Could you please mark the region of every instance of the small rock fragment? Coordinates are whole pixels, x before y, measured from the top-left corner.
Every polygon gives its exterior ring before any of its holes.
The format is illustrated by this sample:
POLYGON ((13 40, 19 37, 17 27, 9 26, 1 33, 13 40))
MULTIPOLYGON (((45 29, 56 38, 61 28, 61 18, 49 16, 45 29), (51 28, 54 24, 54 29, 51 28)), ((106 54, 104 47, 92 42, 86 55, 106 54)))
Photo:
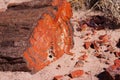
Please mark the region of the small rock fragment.
POLYGON ((77 59, 82 60, 86 60, 88 57, 89 56, 85 54, 81 56, 77 59))
POLYGON ((70 73, 70 75, 71 78, 76 78, 81 76, 85 73, 84 72, 83 70, 76 70, 70 73))
POLYGON ((94 55, 95 56, 99 58, 100 58, 101 54, 100 55, 97 51, 94 55))
POLYGON ((116 66, 115 64, 111 66, 106 69, 106 70, 110 75, 111 77, 112 75, 113 80, 120 80, 120 64, 118 67, 118 63, 116 66))
POLYGON ((99 50, 99 46, 95 40, 93 43, 93 45, 95 50, 98 51, 99 50))
POLYGON ((84 45, 85 49, 89 49, 90 45, 91 47, 91 42, 85 42, 84 45))
MULTIPOLYGON (((116 77, 114 76, 119 75, 120 77, 120 59, 116 59, 115 61, 114 59, 114 64, 107 68, 106 70, 112 77, 116 77)), ((117 78, 117 80, 118 80, 118 79, 117 78)))
POLYGON ((76 68, 80 67, 83 67, 84 63, 83 62, 79 60, 79 61, 76 62, 74 67, 76 68))
POLYGON ((53 80, 62 80, 63 75, 62 77, 62 75, 58 75, 56 76, 55 76, 53 80))
POLYGON ((115 61, 114 59, 114 65, 118 67, 120 67, 120 59, 116 59, 115 61))
POLYGON ((101 43, 105 43, 109 41, 109 37, 106 33, 105 35, 101 35, 99 38, 101 41, 101 43))

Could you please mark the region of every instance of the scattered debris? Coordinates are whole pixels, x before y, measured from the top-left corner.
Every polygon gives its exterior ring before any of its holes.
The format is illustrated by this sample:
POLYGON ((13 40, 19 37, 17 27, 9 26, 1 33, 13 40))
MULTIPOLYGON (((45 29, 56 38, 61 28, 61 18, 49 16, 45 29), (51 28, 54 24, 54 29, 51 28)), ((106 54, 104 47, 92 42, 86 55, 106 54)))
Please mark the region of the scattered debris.
MULTIPOLYGON (((33 31, 32 37, 30 39, 30 43, 32 44, 27 52, 29 53, 29 57, 27 53, 26 55, 26 59, 28 59, 28 67, 32 70, 38 71, 42 69, 49 64, 61 57, 59 65, 56 60, 54 67, 54 63, 48 66, 47 69, 48 71, 44 72, 46 73, 48 72, 50 78, 53 73, 55 75, 50 79, 57 80, 75 80, 79 80, 82 78, 86 78, 83 76, 84 74, 91 77, 91 80, 94 80, 94 75, 99 74, 97 77, 101 80, 120 80, 118 77, 119 77, 120 73, 120 59, 116 59, 116 58, 120 58, 120 54, 119 50, 120 46, 120 38, 118 42, 115 47, 111 41, 114 40, 116 41, 115 36, 111 34, 112 32, 109 34, 106 32, 106 28, 109 28, 108 23, 111 21, 107 21, 107 19, 103 16, 92 16, 92 17, 85 20, 81 21, 83 19, 79 18, 74 20, 74 16, 72 17, 73 21, 72 23, 77 23, 76 25, 72 24, 73 28, 73 29, 77 29, 73 32, 73 38, 75 45, 75 49, 74 47, 71 51, 75 52, 75 55, 71 56, 70 57, 65 55, 62 58, 61 56, 65 53, 68 53, 65 51, 70 51, 72 39, 71 34, 72 36, 72 29, 68 30, 67 26, 71 25, 69 23, 69 19, 68 19, 72 13, 69 16, 69 11, 65 13, 61 10, 64 8, 64 10, 69 10, 69 6, 64 6, 64 1, 66 0, 55 0, 55 1, 54 5, 61 4, 61 5, 59 5, 58 9, 54 9, 60 12, 57 14, 57 18, 53 13, 54 17, 49 17, 52 15, 46 15, 39 20, 40 25, 38 24, 37 28, 33 31), (45 38, 43 38, 43 40, 38 41, 39 44, 34 44, 36 40, 45 36, 40 36, 41 32, 39 34, 38 27, 43 25, 43 27, 44 28, 40 28, 44 35, 46 34, 45 38), (43 43, 45 40, 45 44, 49 44, 48 45, 47 49, 46 47, 43 43), (55 24, 54 21, 59 24, 53 25, 51 27, 51 23, 52 24, 55 24), (101 73, 101 72, 103 68, 106 68, 104 72, 101 73), (63 7, 59 10, 59 6, 63 6, 65 7, 63 7), (51 47, 52 45, 52 50, 47 50, 51 47), (40 42, 42 44, 39 49, 39 47, 40 42), (47 63, 48 57, 50 62, 47 63), (64 34, 65 30, 67 30, 66 34, 64 34), (36 52, 40 50, 40 54, 36 52), (53 65, 51 70, 51 66, 50 68, 48 67, 52 65, 53 65), (45 17, 46 20, 44 23, 44 17, 45 17), (49 26, 46 29, 45 25, 49 26), (117 45, 117 47, 118 51, 115 50, 117 45), (44 24, 41 22, 43 19, 44 24), (113 62, 114 61, 114 65, 111 65, 113 62), (48 37, 52 35, 52 38, 48 37), (62 12, 64 14, 59 14, 62 12), (47 21, 49 24, 45 23, 47 21), (46 53, 46 49, 47 51, 48 55, 46 53), (84 67, 86 72, 84 72, 84 67), (54 73, 54 72, 54 68, 56 72, 54 73), (62 71, 66 73, 61 73, 62 71), (59 75, 59 71, 60 73, 62 75, 59 75), (63 79, 67 77, 68 79, 63 79), (33 45, 37 45, 38 46, 33 46, 33 45), (70 72, 71 70, 72 68, 72 72, 70 72), (83 50, 80 52, 78 51, 83 50), (46 32, 43 31, 47 30, 46 31, 46 32), (63 23, 62 25, 60 24, 63 23), (113 36, 108 36, 111 35, 113 36), (33 49, 30 48, 32 47, 33 49), (37 54, 32 54, 35 53, 37 54), (48 64, 43 64, 46 63, 48 64), (64 65, 66 66, 61 66, 64 65), (68 69, 70 70, 65 70, 68 69)), ((6 43, 0 42, 0 47, 13 46, 14 48, 14 42, 8 42, 6 43), (7 44, 10 43, 10 45, 7 44)), ((28 30, 31 28, 22 27, 21 29, 28 30)), ((45 77, 40 79, 42 79, 47 80, 46 75, 45 77)), ((38 75, 41 77, 45 74, 42 74, 42 75, 38 75)), ((79 15, 78 12, 76 16, 75 14, 75 18, 78 14, 79 15)), ((80 1, 78 0, 73 0, 76 1, 80 1)), ((11 7, 12 10, 14 7, 13 5, 13 8, 11 7)), ((82 79, 82 80, 86 80, 87 78, 86 79, 82 79)))
POLYGON ((120 59, 116 59, 115 61, 114 59, 114 64, 107 68, 106 71, 111 75, 114 80, 120 80, 120 59))

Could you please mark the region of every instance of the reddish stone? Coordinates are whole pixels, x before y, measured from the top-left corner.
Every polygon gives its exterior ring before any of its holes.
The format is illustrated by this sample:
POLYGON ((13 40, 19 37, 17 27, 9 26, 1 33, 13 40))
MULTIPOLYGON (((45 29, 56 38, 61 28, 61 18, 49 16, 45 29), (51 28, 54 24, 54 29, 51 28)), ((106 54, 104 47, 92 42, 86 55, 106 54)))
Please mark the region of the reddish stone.
POLYGON ((76 70, 72 72, 71 71, 70 75, 72 78, 76 78, 81 76, 85 73, 84 72, 83 70, 76 70))
POLYGON ((109 67, 108 70, 109 72, 109 69, 112 70, 112 71, 118 69, 116 68, 120 68, 120 59, 116 59, 115 61, 114 59, 114 64, 109 67))
POLYGON ((55 76, 53 80, 62 80, 63 75, 62 77, 62 75, 58 75, 56 76, 55 76))
POLYGON ((93 43, 94 49, 98 51, 99 50, 99 46, 95 40, 93 43))
POLYGON ((119 80, 120 80, 120 77, 116 77, 116 76, 120 76, 120 59, 116 59, 115 61, 114 59, 114 64, 107 68, 106 71, 114 78, 112 79, 119 80))
POLYGON ((100 55, 97 51, 94 55, 94 56, 99 57, 100 55))
POLYGON ((84 45, 85 49, 88 49, 90 47, 91 43, 92 42, 85 42, 84 45))
POLYGON ((118 67, 114 65, 113 65, 108 68, 114 70, 118 67))
POLYGON ((105 43, 109 41, 109 37, 106 33, 105 35, 102 35, 98 38, 103 41, 100 42, 105 43))
POLYGON ((120 57, 120 52, 116 52, 115 55, 116 57, 120 57))
POLYGON ((120 67, 120 59, 116 59, 115 61, 114 59, 114 65, 118 67, 120 67))
POLYGON ((81 60, 85 60, 89 57, 85 54, 81 56, 77 59, 81 60))

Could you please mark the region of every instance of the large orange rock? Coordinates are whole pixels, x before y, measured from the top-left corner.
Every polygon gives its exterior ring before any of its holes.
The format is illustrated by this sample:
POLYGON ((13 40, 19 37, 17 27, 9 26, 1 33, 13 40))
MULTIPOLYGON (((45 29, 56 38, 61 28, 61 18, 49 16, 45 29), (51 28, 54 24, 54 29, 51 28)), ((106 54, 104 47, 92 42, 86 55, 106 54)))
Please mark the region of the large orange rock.
POLYGON ((48 65, 55 60, 59 59, 64 53, 66 53, 71 55, 74 54, 70 52, 70 50, 73 46, 72 31, 71 27, 69 25, 69 21, 72 16, 72 11, 70 3, 69 3, 65 0, 53 0, 53 1, 52 5, 59 9, 54 13, 55 18, 46 13, 42 15, 44 16, 40 19, 39 19, 38 23, 34 29, 34 30, 30 38, 30 42, 31 46, 27 49, 26 49, 24 53, 24 57, 26 61, 28 64, 28 68, 29 68, 34 72, 36 72, 42 69, 48 65), (52 59, 49 59, 50 58, 52 59))

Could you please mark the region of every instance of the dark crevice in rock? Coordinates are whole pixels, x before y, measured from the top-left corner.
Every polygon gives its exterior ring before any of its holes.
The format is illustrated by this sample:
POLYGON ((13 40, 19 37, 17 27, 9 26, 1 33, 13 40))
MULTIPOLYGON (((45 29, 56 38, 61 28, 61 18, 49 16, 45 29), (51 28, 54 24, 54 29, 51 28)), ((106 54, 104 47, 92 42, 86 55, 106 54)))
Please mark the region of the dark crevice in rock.
POLYGON ((16 58, 11 57, 7 56, 4 56, 0 55, 0 70, 3 71, 25 71, 26 72, 31 71, 27 68, 27 64, 26 63, 22 57, 16 58))

